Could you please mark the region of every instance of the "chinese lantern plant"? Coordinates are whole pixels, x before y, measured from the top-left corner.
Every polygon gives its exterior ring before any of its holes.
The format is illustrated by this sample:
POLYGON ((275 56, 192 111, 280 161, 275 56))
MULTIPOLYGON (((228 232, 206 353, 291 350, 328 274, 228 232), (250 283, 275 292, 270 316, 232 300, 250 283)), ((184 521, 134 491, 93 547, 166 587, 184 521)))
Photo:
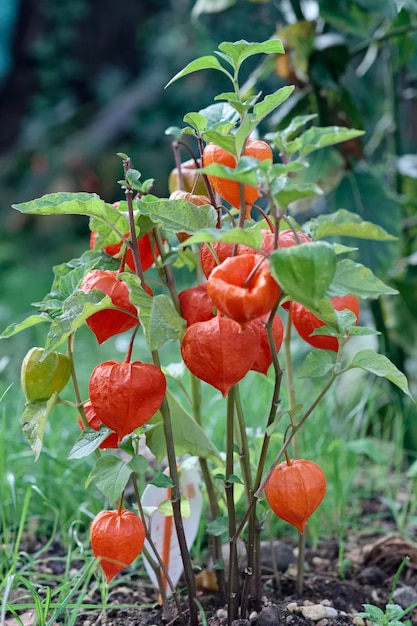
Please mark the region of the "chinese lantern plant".
MULTIPOLYGON (((70 375, 73 383, 74 401, 65 401, 67 410, 80 418, 84 430, 69 452, 72 460, 94 453, 97 458, 90 477, 113 508, 98 515, 91 526, 92 549, 109 581, 136 558, 142 549, 146 520, 119 505, 130 481, 140 513, 141 505, 136 476, 147 476, 148 462, 141 456, 138 440, 142 434, 158 462, 167 459, 172 518, 178 540, 189 603, 190 625, 198 626, 194 573, 183 522, 178 473, 185 455, 198 457, 208 496, 211 521, 217 523, 222 514, 219 503, 225 502, 230 565, 226 582, 217 569, 219 589, 227 596, 229 621, 247 617, 249 601, 259 610, 262 594, 258 544, 261 526, 256 504, 264 492, 274 511, 302 531, 325 494, 325 478, 315 463, 289 454, 296 434, 315 410, 336 379, 351 368, 358 368, 388 379, 409 395, 406 379, 386 357, 368 349, 346 357, 344 347, 349 338, 376 332, 360 327, 358 302, 396 293, 364 266, 347 258, 348 251, 323 240, 328 236, 353 236, 360 226, 361 236, 383 240, 391 236, 346 212, 310 220, 308 234, 289 216, 288 207, 295 201, 322 193, 314 183, 300 185, 290 173, 305 166, 305 157, 315 149, 362 135, 359 130, 311 127, 311 119, 297 119, 291 129, 270 133, 269 143, 251 138, 261 122, 292 94, 293 87, 284 87, 271 94, 242 95, 239 80, 241 65, 254 54, 282 54, 282 43, 275 39, 263 43, 227 42, 220 45, 218 57, 209 55, 190 63, 171 82, 198 70, 220 71, 233 90, 221 94, 215 103, 200 112, 186 114, 183 133, 190 142, 195 139, 195 159, 171 180, 170 199, 151 194, 151 181, 141 181, 128 156, 121 153, 124 180, 119 181, 127 200, 114 207, 92 193, 56 193, 14 207, 31 215, 81 214, 90 217, 90 230, 98 235, 92 250, 56 268, 51 292, 38 305, 37 313, 5 330, 3 338, 40 323, 49 328, 41 359, 30 358, 22 380, 28 399, 23 416, 26 435, 37 456, 41 452, 47 417, 70 375), (87 401, 79 390, 77 331, 87 323, 100 343, 124 331, 130 343, 125 359, 106 358, 89 374, 87 401), (297 336, 299 307, 304 321, 316 318, 306 337, 336 340, 338 351, 328 353, 309 344, 302 374, 323 381, 317 398, 294 398, 290 339, 297 336), (264 381, 271 401, 258 403, 256 416, 251 415, 262 435, 260 455, 253 455, 247 440, 248 407, 240 401, 240 388, 248 386, 253 394, 264 381), (211 387, 225 425, 224 450, 215 449, 201 387, 206 385, 211 387), (166 386, 164 345, 175 342, 186 370, 177 394, 166 386), (140 245, 151 232, 156 296, 147 289, 149 266, 140 245), (247 540, 247 566, 240 585, 236 544, 244 529, 247 540), (286 438, 269 469, 267 462, 271 433, 281 428, 286 438), (216 206, 210 183, 233 208, 216 206), (187 269, 187 289, 178 289, 178 279, 187 269), (235 485, 243 482, 243 495, 237 507, 235 485), (213 482, 213 457, 222 470, 213 482), (123 448, 123 458, 114 453, 115 446, 123 448), (59 347, 66 346, 66 355, 57 356, 59 347), (196 162, 205 166, 197 172, 196 162), (289 394, 281 394, 285 384, 289 394)), ((213 563, 222 560, 222 545, 216 532, 211 538, 213 563)))
POLYGON ((142 550, 145 540, 145 528, 138 515, 128 510, 121 509, 101 511, 93 520, 90 529, 91 544, 94 555, 98 560, 108 584, 116 574, 129 565, 138 557, 142 550))

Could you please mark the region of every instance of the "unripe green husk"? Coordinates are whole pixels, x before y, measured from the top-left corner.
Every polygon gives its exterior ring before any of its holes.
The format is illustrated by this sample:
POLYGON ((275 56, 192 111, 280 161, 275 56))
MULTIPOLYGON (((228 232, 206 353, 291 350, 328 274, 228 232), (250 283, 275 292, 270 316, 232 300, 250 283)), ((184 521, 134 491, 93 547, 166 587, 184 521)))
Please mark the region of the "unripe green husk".
POLYGON ((58 393, 64 389, 71 375, 71 360, 64 354, 57 352, 50 352, 44 359, 45 349, 34 346, 26 355, 23 361, 21 369, 21 385, 28 401, 31 402, 43 399, 49 399, 55 392, 58 393))

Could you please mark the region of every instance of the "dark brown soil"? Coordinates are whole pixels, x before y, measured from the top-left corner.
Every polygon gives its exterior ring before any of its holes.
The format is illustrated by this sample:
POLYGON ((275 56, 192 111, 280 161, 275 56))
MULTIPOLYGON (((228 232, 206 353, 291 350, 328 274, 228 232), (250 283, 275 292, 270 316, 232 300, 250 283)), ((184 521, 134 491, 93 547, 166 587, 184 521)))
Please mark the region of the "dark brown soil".
MULTIPOLYGON (((340 547, 336 541, 325 541, 315 549, 307 547, 305 555, 305 581, 302 593, 296 593, 296 546, 278 541, 273 546, 268 543, 262 545, 262 604, 258 607, 249 604, 247 614, 234 621, 232 626, 347 626, 370 626, 371 622, 364 622, 358 615, 367 603, 385 609, 395 587, 393 601, 405 609, 417 601, 417 533, 407 538, 395 534, 392 523, 382 523, 379 534, 362 533, 353 535, 340 547), (401 565, 401 575, 396 576, 401 565), (404 564, 405 556, 409 560, 404 564)), ((183 614, 182 623, 173 600, 170 615, 164 615, 154 589, 149 580, 132 567, 119 574, 110 585, 106 612, 93 608, 81 608, 73 625, 81 626, 189 626, 188 609, 185 595, 180 596, 183 614)), ((215 576, 213 571, 207 569, 195 573, 202 626, 226 626, 228 622, 226 603, 215 589, 215 576)), ((65 554, 60 544, 52 544, 35 566, 32 583, 37 585, 36 574, 44 581, 50 573, 55 581, 65 574, 65 554)), ((82 599, 82 605, 100 606, 103 600, 98 587, 97 579, 93 579, 87 594, 82 599)), ((34 625, 32 614, 22 609, 19 613, 24 626, 34 625)), ((403 619, 404 623, 417 624, 417 609, 413 609, 403 619)), ((39 540, 28 538, 27 553, 39 551, 39 540)), ((8 614, 4 626, 17 626, 18 622, 8 614)), ((66 623, 62 615, 56 623, 66 623)), ((74 563, 74 576, 77 567, 74 563)))
MULTIPOLYGON (((394 534, 388 534, 377 537, 366 536, 358 537, 343 549, 343 576, 339 566, 339 547, 336 542, 325 542, 317 550, 307 549, 305 582, 303 592, 298 595, 295 590, 295 564, 290 564, 286 571, 275 576, 270 563, 265 559, 262 580, 264 594, 260 611, 249 607, 248 615, 233 622, 233 626, 310 626, 315 623, 322 626, 364 625, 358 615, 366 602, 384 609, 389 599, 396 573, 404 557, 409 555, 410 561, 404 566, 396 588, 395 602, 406 608, 417 599, 417 545, 394 534), (312 619, 304 614, 307 607, 316 612, 312 619)), ((104 614, 93 612, 79 615, 75 626, 169 626, 181 623, 173 607, 173 615, 164 618, 153 591, 139 579, 131 579, 113 588, 108 601, 113 606, 104 614), (134 604, 143 605, 145 602, 149 608, 118 608, 118 605, 134 604)), ((211 626, 223 626, 227 624, 227 608, 220 600, 217 594, 210 591, 213 578, 211 571, 198 574, 199 600, 204 610, 207 624, 211 626)), ((413 624, 417 624, 417 609, 407 615, 413 624)), ((186 603, 184 609, 185 624, 189 626, 186 603)), ((288 555, 288 546, 284 546, 285 559, 288 555)), ((95 600, 99 602, 98 592, 95 600)))

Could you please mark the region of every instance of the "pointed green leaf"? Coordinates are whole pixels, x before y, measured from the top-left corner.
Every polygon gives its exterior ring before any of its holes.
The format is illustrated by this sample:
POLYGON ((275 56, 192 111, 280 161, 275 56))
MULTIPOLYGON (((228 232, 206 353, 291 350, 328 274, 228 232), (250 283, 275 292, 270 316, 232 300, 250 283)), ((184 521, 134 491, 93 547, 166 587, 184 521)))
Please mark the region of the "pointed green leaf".
POLYGON ((384 355, 379 354, 370 349, 366 349, 359 352, 355 355, 348 369, 357 368, 361 368, 379 377, 385 378, 397 386, 407 395, 412 399, 408 386, 408 382, 406 376, 384 355))
POLYGON ((206 55, 208 56, 203 56, 191 62, 184 68, 175 75, 167 84, 165 88, 169 87, 172 83, 181 78, 191 73, 202 70, 207 69, 213 69, 218 70, 226 74, 232 79, 229 73, 225 70, 216 57, 211 55, 206 55))
POLYGON ((0 339, 8 338, 26 329, 45 322, 51 322, 51 318, 46 314, 41 313, 36 315, 31 315, 21 322, 13 323, 4 330, 0 336, 0 339))
POLYGON ((291 94, 295 88, 294 86, 286 86, 281 88, 272 94, 267 95, 261 102, 257 103, 254 107, 254 114, 256 119, 258 123, 262 120, 269 114, 275 110, 279 105, 286 101, 291 94))
POLYGON ((99 446, 113 431, 103 425, 101 426, 99 432, 91 428, 87 428, 82 432, 68 455, 68 460, 83 458, 93 453, 99 446))
POLYGON ((325 242, 314 242, 307 244, 275 250, 270 257, 270 267, 272 274, 290 298, 308 307, 318 307, 321 299, 326 292, 333 279, 336 269, 336 258, 333 248, 325 242))
MULTIPOLYGON (((363 164, 355 170, 346 172, 344 177, 335 191, 330 201, 337 207, 343 207, 360 215, 363 219, 378 225, 393 236, 402 237, 402 207, 400 201, 387 193, 381 177, 370 172, 363 164)), ((401 257, 402 252, 400 238, 396 241, 387 241, 383 242, 355 238, 347 239, 344 243, 357 247, 358 251, 354 259, 369 268, 379 277, 383 279, 391 273, 392 269, 401 257)))
POLYGON ((382 334, 378 331, 370 328, 358 326, 352 326, 349 330, 349 336, 367 336, 371 335, 376 336, 382 334))
POLYGON ((165 474, 159 474, 149 483, 157 487, 169 489, 175 486, 171 477, 165 474))
POLYGON ((98 311, 108 308, 114 308, 111 300, 109 296, 104 296, 102 292, 96 290, 86 293, 78 291, 73 294, 65 301, 62 314, 56 317, 51 324, 46 341, 45 348, 49 351, 54 350, 59 346, 84 323, 89 316, 98 311))
POLYGON ((224 42, 219 45, 219 50, 230 57, 234 61, 235 67, 238 67, 243 61, 251 56, 262 53, 269 54, 284 53, 284 48, 282 42, 276 38, 259 43, 255 42, 248 42, 245 40, 241 40, 234 42, 224 42))
POLYGON ((108 499, 113 506, 121 496, 128 482, 133 471, 129 464, 117 457, 112 455, 103 456, 98 460, 91 473, 91 477, 95 485, 104 495, 108 499))
POLYGON ((40 198, 29 201, 24 203, 12 205, 16 210, 26 214, 49 215, 60 215, 69 214, 84 215, 92 217, 97 217, 110 223, 117 222, 120 216, 119 212, 113 205, 105 203, 97 194, 91 194, 82 192, 78 193, 61 192, 44 195, 40 198))
POLYGON ((203 132, 203 137, 206 142, 210 142, 214 143, 228 152, 234 155, 236 154, 236 141, 234 135, 226 134, 226 135, 216 130, 212 129, 209 129, 203 132))
POLYGON ((206 529, 209 534, 215 536, 220 536, 228 532, 228 517, 220 517, 216 519, 207 523, 206 524, 206 529))
POLYGON ((273 180, 271 187, 271 192, 275 202, 279 207, 283 208, 287 207, 290 203, 303 198, 315 195, 322 195, 323 191, 315 184, 303 184, 295 183, 291 178, 285 177, 280 177, 273 180))
MULTIPOLYGON (((173 516, 173 511, 172 504, 171 500, 167 499, 162 502, 158 505, 157 510, 163 515, 167 517, 173 516)), ((182 493, 180 496, 180 504, 181 516, 186 519, 190 518, 191 512, 189 501, 188 501, 182 493)))
POLYGON ((138 309, 139 316, 145 332, 145 337, 149 350, 157 350, 161 347, 168 341, 175 341, 181 338, 185 330, 185 321, 177 312, 170 297, 163 294, 151 297, 141 288, 139 279, 134 274, 124 273, 120 275, 127 284, 129 288, 131 301, 138 309))
POLYGON ((332 369, 334 365, 331 354, 327 351, 323 350, 314 350, 308 354, 304 360, 298 375, 301 378, 313 378, 326 376, 332 369))
POLYGON ((331 127, 312 127, 305 131, 298 139, 293 142, 293 145, 290 149, 290 154, 299 153, 299 157, 304 157, 315 150, 349 140, 363 135, 364 131, 342 127, 333 126, 331 127))
POLYGON ((209 106, 199 110, 199 114, 203 115, 207 120, 209 128, 217 129, 221 126, 229 124, 235 126, 239 120, 239 115, 233 107, 227 102, 210 104, 209 106))
POLYGON ((384 241, 397 240, 398 238, 388 233, 381 227, 368 221, 364 221, 359 215, 343 209, 341 209, 334 213, 329 215, 321 215, 310 222, 316 238, 321 238, 331 236, 346 236, 373 240, 384 241))
POLYGON ((22 425, 23 433, 35 454, 35 462, 39 457, 43 443, 43 437, 47 419, 52 409, 58 401, 58 394, 54 393, 48 400, 39 400, 26 403, 24 409, 22 416, 22 425))
MULTIPOLYGON (((183 407, 173 395, 172 393, 168 392, 168 398, 176 452, 179 457, 186 454, 203 458, 212 457, 219 458, 219 453, 213 443, 205 432, 188 412, 183 407)), ((146 431, 146 438, 147 444, 156 458, 160 461, 166 456, 166 447, 161 414, 159 412, 146 424, 154 426, 146 431)))
POLYGON ((207 126, 207 120, 205 116, 200 113, 191 112, 184 116, 183 121, 191 126, 195 129, 201 134, 207 126))
POLYGON ((253 157, 243 156, 238 162, 236 168, 229 167, 214 163, 206 167, 201 169, 201 172, 214 176, 238 182, 241 182, 254 187, 257 187, 257 180, 256 171, 259 167, 259 161, 253 157))
POLYGON ((398 291, 390 287, 373 274, 370 269, 349 259, 343 259, 338 261, 334 278, 326 294, 329 298, 338 295, 351 294, 363 299, 375 299, 383 295, 396 295, 398 291))
POLYGON ((138 201, 139 207, 141 212, 148 215, 154 223, 160 224, 165 229, 175 232, 183 231, 189 233, 193 233, 205 228, 215 227, 217 220, 217 213, 214 207, 209 205, 197 206, 184 200, 176 200, 163 199, 149 202, 142 200, 138 201))

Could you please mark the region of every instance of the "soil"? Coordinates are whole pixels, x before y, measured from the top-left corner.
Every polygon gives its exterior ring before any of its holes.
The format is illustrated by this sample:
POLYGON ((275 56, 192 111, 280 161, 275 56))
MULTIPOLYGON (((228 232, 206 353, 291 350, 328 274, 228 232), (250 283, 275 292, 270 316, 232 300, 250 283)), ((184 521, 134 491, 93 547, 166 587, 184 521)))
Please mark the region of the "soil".
MULTIPOLYGON (((234 621, 232 626, 360 626, 388 624, 368 621, 358 615, 367 603, 385 609, 394 586, 393 602, 405 609, 417 601, 417 549, 416 536, 402 537, 394 532, 392 524, 386 523, 376 535, 366 531, 352 536, 340 547, 336 541, 325 541, 315 549, 307 547, 305 555, 305 581, 302 593, 296 593, 296 545, 279 541, 262 545, 262 604, 258 607, 249 604, 247 615, 234 621)), ((104 612, 99 609, 81 609, 73 626, 176 626, 182 624, 172 599, 171 614, 164 616, 155 591, 148 579, 129 568, 113 579, 109 590, 108 609, 104 612)), ((208 568, 195 573, 199 604, 205 610, 200 624, 211 626, 227 626, 227 607, 217 591, 215 573, 208 568)), ((59 544, 53 544, 47 554, 43 554, 42 566, 58 577, 64 572, 65 559, 54 558, 64 553, 59 544)), ((102 602, 97 580, 93 579, 87 594, 82 600, 83 604, 98 605, 102 602)), ((404 623, 417 624, 417 609, 413 609, 403 619, 404 623)), ((29 626, 35 624, 28 610, 19 614, 23 624, 29 626)), ((183 607, 183 626, 189 626, 186 598, 181 596, 180 601, 183 607)), ((10 615, 4 626, 14 626, 19 623, 10 615)))

